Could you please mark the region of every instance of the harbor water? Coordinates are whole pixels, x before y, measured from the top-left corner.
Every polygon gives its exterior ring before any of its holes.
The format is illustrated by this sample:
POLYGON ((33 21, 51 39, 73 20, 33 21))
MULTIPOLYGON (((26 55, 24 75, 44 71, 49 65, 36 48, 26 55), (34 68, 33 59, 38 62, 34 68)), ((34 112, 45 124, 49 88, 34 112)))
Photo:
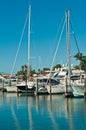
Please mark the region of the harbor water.
POLYGON ((51 95, 47 95, 35 96, 37 95, 31 96, 20 95, 8 93, 1 93, 0 91, 0 130, 48 130, 46 129, 53 130, 85 130, 86 128, 86 102, 84 98, 76 99, 78 98, 64 98, 64 96, 62 95, 55 95, 49 96, 51 95))

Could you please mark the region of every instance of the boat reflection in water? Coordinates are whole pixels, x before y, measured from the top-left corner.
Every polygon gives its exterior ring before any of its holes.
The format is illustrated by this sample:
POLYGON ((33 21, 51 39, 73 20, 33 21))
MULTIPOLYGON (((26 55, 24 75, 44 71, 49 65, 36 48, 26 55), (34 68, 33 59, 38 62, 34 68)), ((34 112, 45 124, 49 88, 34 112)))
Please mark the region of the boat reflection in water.
POLYGON ((16 129, 21 130, 25 129, 24 130, 30 129, 28 130, 36 130, 40 129, 42 130, 47 129, 47 127, 51 130, 63 130, 65 129, 76 130, 78 129, 83 130, 86 125, 86 103, 84 99, 83 98, 77 99, 69 99, 65 98, 61 95, 51 95, 33 96, 17 96, 16 94, 4 93, 5 94, 0 93, 0 123, 0 129, 8 130, 9 129, 15 130, 16 129))

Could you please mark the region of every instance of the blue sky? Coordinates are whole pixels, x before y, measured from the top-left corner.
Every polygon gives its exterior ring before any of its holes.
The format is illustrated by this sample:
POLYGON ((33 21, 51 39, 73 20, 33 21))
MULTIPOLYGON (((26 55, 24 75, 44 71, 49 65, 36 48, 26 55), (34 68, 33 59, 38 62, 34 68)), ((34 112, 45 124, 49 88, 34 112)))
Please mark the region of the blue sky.
MULTIPOLYGON (((75 32, 80 50, 85 56, 86 54, 86 44, 85 46, 86 38, 86 1, 84 0, 36 0, 32 0, 31 3, 32 8, 31 13, 31 47, 30 45, 31 51, 31 63, 30 63, 32 68, 38 70, 39 66, 40 68, 49 67, 50 69, 54 55, 58 42, 60 31, 62 18, 65 16, 65 11, 70 8, 71 20, 73 25, 74 31, 75 32)), ((21 35, 25 21, 28 11, 29 3, 31 2, 28 0, 0 0, 0 72, 8 73, 12 73, 11 72, 15 57, 18 47, 21 35)), ((21 45, 19 52, 13 72, 14 73, 21 69, 21 65, 27 64, 27 30, 28 26, 26 23, 26 25, 21 45)), ((54 65, 59 64, 66 64, 67 60, 67 53, 65 39, 65 29, 64 31, 60 45, 55 59, 54 65)), ((77 52, 77 47, 76 49, 75 43, 72 36, 71 36, 71 64, 75 64, 79 63, 75 61, 73 57, 77 52)), ((72 35, 72 31, 71 34, 72 35)))

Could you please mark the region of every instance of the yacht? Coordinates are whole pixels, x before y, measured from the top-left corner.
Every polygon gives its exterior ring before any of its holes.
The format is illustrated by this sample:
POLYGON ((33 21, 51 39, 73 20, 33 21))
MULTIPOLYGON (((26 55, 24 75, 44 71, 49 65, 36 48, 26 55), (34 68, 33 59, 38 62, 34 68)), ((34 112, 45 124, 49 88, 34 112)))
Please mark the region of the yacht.
MULTIPOLYGON (((48 79, 48 82, 46 86, 49 94, 51 93, 52 94, 61 94, 65 93, 65 88, 66 90, 64 82, 63 83, 58 80, 54 79, 50 79, 50 82, 48 79)), ((70 86, 67 86, 67 90, 68 92, 72 92, 72 90, 70 86)))
POLYGON ((36 89, 35 94, 41 95, 48 94, 47 87, 46 86, 48 82, 49 78, 50 77, 45 76, 41 76, 43 77, 37 77, 35 80, 35 85, 36 89))

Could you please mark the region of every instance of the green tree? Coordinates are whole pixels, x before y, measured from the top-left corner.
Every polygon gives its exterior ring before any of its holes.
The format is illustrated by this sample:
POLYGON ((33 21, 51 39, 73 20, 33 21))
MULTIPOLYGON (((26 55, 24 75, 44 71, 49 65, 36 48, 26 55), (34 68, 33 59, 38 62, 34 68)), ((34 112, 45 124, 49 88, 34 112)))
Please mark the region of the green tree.
MULTIPOLYGON (((22 65, 21 68, 21 70, 17 72, 16 76, 17 75, 22 75, 27 76, 27 65, 22 65)), ((31 67, 30 68, 30 76, 34 76, 32 75, 36 73, 34 68, 33 71, 31 67)))
POLYGON ((54 66, 53 69, 54 71, 55 69, 56 67, 57 69, 62 67, 62 65, 60 64, 58 64, 54 66))
POLYGON ((82 55, 82 53, 78 53, 73 57, 77 58, 75 59, 80 61, 79 68, 86 71, 86 56, 82 55))
POLYGON ((86 56, 83 56, 80 63, 81 69, 85 70, 86 72, 86 56))
POLYGON ((31 68, 30 72, 30 76, 33 76, 33 74, 36 74, 35 69, 32 70, 31 68))
POLYGON ((82 53, 78 53, 73 57, 77 59, 76 60, 82 61, 81 60, 82 58, 82 56, 83 58, 82 53))

